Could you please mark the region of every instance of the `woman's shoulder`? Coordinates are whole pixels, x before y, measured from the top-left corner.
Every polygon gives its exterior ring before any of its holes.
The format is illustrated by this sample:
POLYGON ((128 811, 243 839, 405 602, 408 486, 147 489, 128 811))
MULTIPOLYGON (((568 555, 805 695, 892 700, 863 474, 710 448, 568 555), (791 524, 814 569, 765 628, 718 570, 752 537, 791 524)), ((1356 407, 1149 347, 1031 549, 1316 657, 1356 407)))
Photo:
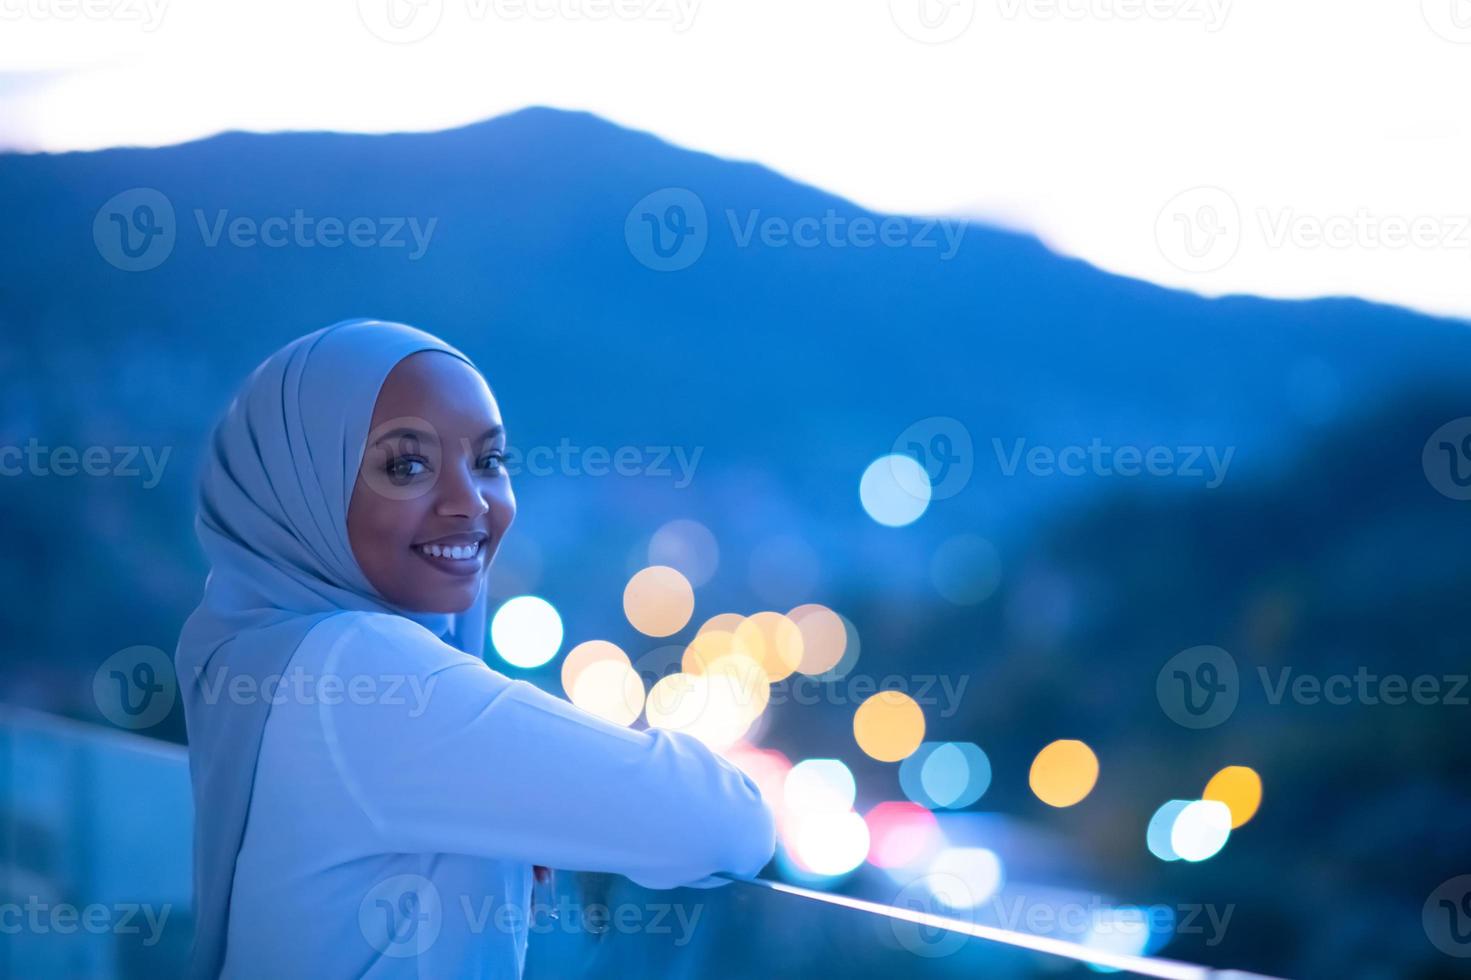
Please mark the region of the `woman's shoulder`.
POLYGON ((449 645, 424 626, 406 617, 384 612, 344 611, 326 617, 312 628, 303 639, 294 660, 298 665, 319 664, 334 668, 349 662, 355 670, 364 670, 376 665, 402 670, 412 665, 420 669, 435 669, 464 664, 485 666, 483 661, 449 645))

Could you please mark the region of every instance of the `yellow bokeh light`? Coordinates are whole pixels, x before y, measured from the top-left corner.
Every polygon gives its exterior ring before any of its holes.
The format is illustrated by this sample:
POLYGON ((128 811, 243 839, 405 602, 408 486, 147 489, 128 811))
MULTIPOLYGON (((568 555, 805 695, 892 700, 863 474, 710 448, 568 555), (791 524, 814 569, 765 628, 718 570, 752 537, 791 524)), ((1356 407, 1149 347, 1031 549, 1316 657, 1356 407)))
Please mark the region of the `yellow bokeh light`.
POLYGON ((772 611, 762 611, 744 619, 737 627, 734 633, 737 651, 759 662, 773 684, 789 676, 797 667, 803 657, 803 638, 797 624, 782 614, 772 611))
POLYGON ((1033 761, 1029 775, 1029 784, 1035 795, 1046 804, 1058 808, 1071 806, 1086 798, 1096 784, 1099 772, 1099 764, 1096 755, 1085 743, 1075 740, 1057 740, 1042 749, 1033 761))
POLYGON ((648 691, 645 708, 648 727, 681 731, 693 726, 704 706, 704 685, 697 676, 680 672, 661 677, 648 691))
POLYGON ((644 708, 645 693, 642 680, 629 663, 615 659, 602 659, 588 665, 578 673, 570 695, 572 704, 616 725, 630 726, 644 708))
POLYGON ((719 658, 709 665, 705 672, 711 684, 723 684, 727 686, 729 698, 743 710, 748 725, 762 714, 770 701, 770 683, 761 665, 749 657, 736 653, 719 658))
POLYGON ((1243 766, 1230 766, 1221 770, 1212 777, 1205 788, 1202 799, 1222 802, 1230 809, 1233 829, 1241 827, 1252 819, 1261 805, 1263 789, 1261 778, 1253 769, 1243 766))
POLYGON ((623 593, 624 611, 630 623, 643 634, 659 637, 669 636, 683 628, 690 620, 694 607, 693 589, 687 579, 678 571, 668 566, 651 566, 641 570, 630 579, 623 593))
POLYGON ((855 739, 862 751, 878 761, 897 762, 911 755, 924 740, 925 722, 922 708, 909 696, 901 691, 881 691, 867 699, 855 713, 853 725, 855 739))
POLYGON ((708 666, 723 657, 736 653, 744 653, 744 647, 737 648, 735 634, 723 630, 713 629, 699 632, 687 646, 682 657, 681 666, 684 672, 694 674, 703 673, 708 666))
POLYGON ((742 694, 738 680, 733 672, 713 671, 704 675, 673 673, 659 680, 649 691, 645 707, 645 714, 650 727, 680 732, 699 738, 712 748, 721 749, 736 743, 751 725, 750 703, 742 704, 743 696, 749 703, 749 696, 742 694))
POLYGON ((561 667, 561 682, 564 692, 571 698, 579 675, 592 664, 602 661, 613 661, 630 664, 627 654, 615 644, 602 640, 590 640, 579 644, 567 653, 561 667))
POLYGON ((733 634, 745 617, 737 613, 727 612, 717 614, 711 617, 700 626, 698 633, 704 633, 710 630, 719 630, 733 634))
POLYGON ((813 603, 798 606, 788 612, 787 617, 797 625, 803 641, 802 656, 796 670, 811 677, 833 669, 842 660, 847 644, 847 631, 842 619, 838 614, 823 605, 813 603))

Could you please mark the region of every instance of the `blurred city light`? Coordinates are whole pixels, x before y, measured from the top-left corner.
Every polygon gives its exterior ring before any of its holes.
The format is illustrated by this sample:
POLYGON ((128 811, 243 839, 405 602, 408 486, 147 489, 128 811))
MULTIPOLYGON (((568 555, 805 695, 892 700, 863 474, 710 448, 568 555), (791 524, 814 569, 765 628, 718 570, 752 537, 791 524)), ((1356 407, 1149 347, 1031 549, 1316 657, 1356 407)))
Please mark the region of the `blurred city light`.
POLYGON ((674 519, 662 525, 651 537, 647 553, 648 563, 653 566, 669 566, 680 572, 692 586, 697 588, 709 582, 719 566, 720 552, 715 536, 703 523, 690 519, 674 519))
POLYGON ((1168 801, 1157 809, 1148 824, 1146 832, 1146 845, 1151 854, 1163 861, 1171 862, 1180 860, 1180 855, 1174 850, 1171 839, 1176 819, 1191 801, 1178 799, 1168 801))
POLYGON ((855 713, 853 723, 854 736, 861 750, 874 759, 884 762, 897 762, 912 754, 921 744, 925 731, 925 721, 922 709, 909 695, 897 690, 879 691, 867 699, 855 713))
POLYGON ((798 628, 802 641, 802 655, 796 669, 802 674, 812 676, 820 675, 835 668, 841 661, 847 647, 847 631, 842 618, 832 610, 820 604, 808 603, 793 608, 786 615, 798 628))
POLYGON ((875 866, 886 869, 901 869, 913 867, 919 862, 930 858, 943 845, 943 836, 934 815, 927 809, 917 804, 903 801, 884 801, 872 808, 865 816, 871 841, 868 859, 875 866))
POLYGON ((563 640, 563 627, 561 618, 556 609, 545 599, 532 595, 514 597, 502 604, 493 616, 491 627, 491 642, 498 654, 509 664, 525 669, 536 668, 550 661, 556 654, 563 640))
POLYGON ((1215 855, 1224 847, 1230 834, 1232 817, 1230 809, 1222 802, 1211 800, 1197 800, 1187 804, 1175 817, 1170 836, 1170 848, 1185 861, 1194 862, 1203 861, 1215 855))
POLYGON ((669 636, 683 628, 692 617, 694 606, 693 589, 688 580, 677 570, 668 566, 656 565, 641 570, 632 577, 625 588, 623 598, 624 611, 630 624, 646 635, 658 637, 669 636))
POLYGON ((1096 755, 1085 743, 1075 740, 1059 740, 1051 743, 1040 751, 1033 762, 1029 775, 1029 785, 1036 796, 1050 806, 1062 808, 1074 805, 1087 797, 1096 783, 1099 773, 1099 765, 1096 755))
POLYGON ((931 485, 926 471, 915 459, 906 455, 894 454, 878 458, 868 466, 861 477, 859 490, 862 506, 871 518, 881 524, 892 527, 900 527, 914 522, 925 512, 931 497, 931 485))
POLYGON ((1003 865, 999 857, 989 849, 972 847, 946 847, 931 862, 924 880, 931 894, 941 906, 956 910, 972 909, 989 900, 1002 886, 1004 879, 1003 865))
POLYGON ((1221 770, 1210 779, 1202 795, 1202 799, 1219 801, 1227 805, 1231 812, 1233 829, 1241 827, 1252 819, 1261 805, 1263 790, 1261 778, 1253 769, 1243 766, 1230 766, 1221 770))

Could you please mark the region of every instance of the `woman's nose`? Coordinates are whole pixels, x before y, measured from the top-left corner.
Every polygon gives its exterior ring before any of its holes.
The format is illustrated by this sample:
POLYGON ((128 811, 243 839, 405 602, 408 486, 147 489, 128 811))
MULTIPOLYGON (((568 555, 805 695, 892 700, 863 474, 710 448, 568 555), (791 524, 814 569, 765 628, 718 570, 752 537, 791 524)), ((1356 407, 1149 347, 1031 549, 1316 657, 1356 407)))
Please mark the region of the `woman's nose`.
POLYGON ((467 465, 450 466, 442 483, 438 510, 441 516, 450 516, 477 519, 489 512, 492 506, 488 496, 491 492, 471 466, 467 465))

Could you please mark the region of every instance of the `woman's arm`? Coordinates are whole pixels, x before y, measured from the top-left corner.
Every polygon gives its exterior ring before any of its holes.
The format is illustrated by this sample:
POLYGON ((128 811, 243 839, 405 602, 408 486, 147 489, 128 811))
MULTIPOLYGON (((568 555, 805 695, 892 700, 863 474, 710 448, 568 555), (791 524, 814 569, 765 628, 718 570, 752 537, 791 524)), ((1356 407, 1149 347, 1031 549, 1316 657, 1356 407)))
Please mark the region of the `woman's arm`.
POLYGON ((450 649, 417 625, 397 617, 359 615, 332 645, 327 673, 403 675, 398 697, 352 700, 318 710, 334 763, 388 851, 442 851, 481 855, 569 869, 620 873, 651 889, 703 883, 715 871, 754 875, 774 853, 774 819, 753 781, 693 737, 661 730, 635 731, 606 722, 523 681, 509 679, 478 660, 450 649))

